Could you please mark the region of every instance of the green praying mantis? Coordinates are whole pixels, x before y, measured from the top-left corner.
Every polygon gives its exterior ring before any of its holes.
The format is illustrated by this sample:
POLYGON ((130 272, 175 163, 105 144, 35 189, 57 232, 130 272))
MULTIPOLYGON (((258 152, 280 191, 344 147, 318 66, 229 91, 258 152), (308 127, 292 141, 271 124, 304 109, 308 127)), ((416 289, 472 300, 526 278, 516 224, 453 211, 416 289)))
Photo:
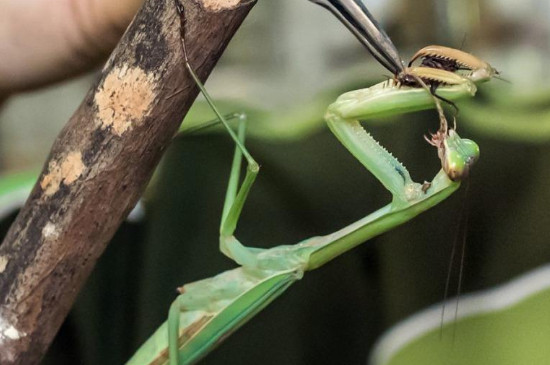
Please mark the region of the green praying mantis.
POLYGON ((180 294, 170 306, 168 319, 138 350, 127 364, 164 364, 177 365, 194 363, 276 298, 308 271, 315 269, 371 238, 399 226, 444 200, 459 188, 461 180, 467 177, 471 167, 479 157, 479 148, 475 142, 461 138, 453 128, 449 128, 439 100, 453 103, 462 98, 473 96, 477 90, 474 82, 488 81, 497 72, 486 63, 464 52, 436 46, 419 51, 414 58, 423 57, 423 66, 405 68, 390 40, 359 0, 310 0, 331 10, 367 47, 379 62, 393 72, 394 78, 368 88, 345 93, 329 106, 325 118, 330 129, 340 141, 380 182, 393 195, 390 203, 361 219, 331 234, 309 238, 294 245, 286 245, 263 249, 245 246, 234 235, 242 209, 259 171, 259 165, 245 147, 246 115, 237 113, 226 117, 220 112, 189 64, 185 42, 185 10, 179 0, 174 0, 180 20, 181 47, 185 65, 217 117, 216 121, 205 124, 222 123, 236 145, 224 203, 220 227, 220 250, 240 266, 213 277, 185 285, 178 289, 180 294), (406 167, 366 132, 359 121, 426 109, 435 107, 439 110, 440 129, 427 140, 437 148, 443 169, 429 182, 419 183, 413 181, 406 167), (244 157, 247 171, 241 183, 240 172, 244 157), (238 119, 238 126, 235 131, 229 124, 229 119, 238 119))

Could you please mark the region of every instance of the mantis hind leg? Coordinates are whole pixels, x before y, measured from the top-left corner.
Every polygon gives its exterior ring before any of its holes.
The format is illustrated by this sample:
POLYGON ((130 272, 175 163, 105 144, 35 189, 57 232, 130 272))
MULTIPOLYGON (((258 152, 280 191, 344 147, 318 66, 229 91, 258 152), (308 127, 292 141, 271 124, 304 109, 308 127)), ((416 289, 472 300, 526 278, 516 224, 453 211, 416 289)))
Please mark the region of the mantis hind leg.
POLYGON ((245 201, 259 171, 259 166, 248 151, 244 145, 244 136, 246 125, 246 116, 242 116, 238 133, 235 133, 224 116, 220 112, 199 78, 190 64, 185 43, 185 30, 186 21, 184 5, 178 0, 174 0, 175 6, 180 18, 180 33, 181 47, 184 58, 185 65, 190 74, 211 108, 237 146, 234 157, 228 190, 225 200, 220 229, 220 249, 224 254, 243 266, 254 266, 256 261, 253 253, 254 249, 249 249, 243 246, 233 235, 245 201), (239 180, 239 173, 242 157, 246 158, 247 164, 246 175, 241 186, 237 188, 239 180))
MULTIPOLYGON (((212 126, 216 124, 222 123, 228 131, 231 137, 234 138, 236 145, 227 189, 225 197, 220 227, 220 251, 240 265, 249 267, 256 266, 256 253, 263 250, 246 247, 239 242, 234 235, 237 223, 246 199, 259 171, 259 166, 249 153, 245 146, 245 139, 247 123, 247 117, 245 113, 233 113, 223 116, 214 105, 210 97, 208 96, 209 103, 213 110, 217 114, 218 118, 204 123, 196 127, 181 133, 183 135, 190 134, 212 126), (239 188, 239 181, 243 155, 247 162, 246 176, 239 188), (236 132, 230 127, 228 121, 233 119, 238 119, 238 126, 236 132)), ((198 86, 206 93, 202 84, 198 86)))
POLYGON ((178 296, 171 305, 169 311, 167 323, 168 329, 168 340, 169 362, 170 365, 180 365, 186 363, 183 361, 180 362, 179 353, 179 341, 180 319, 180 313, 182 309, 180 305, 180 296, 178 296))
POLYGON ((244 146, 247 119, 245 114, 241 114, 237 134, 239 144, 236 145, 227 189, 224 204, 220 229, 220 250, 227 256, 231 258, 240 265, 251 267, 256 266, 257 262, 255 253, 262 250, 246 247, 239 242, 234 235, 237 223, 248 195, 259 171, 259 166, 256 162, 252 160, 252 164, 247 158, 247 166, 245 178, 239 188, 239 181, 240 171, 242 163, 243 151, 240 146, 244 146))
MULTIPOLYGON (((254 165, 248 164, 245 178, 241 186, 238 186, 243 154, 241 148, 244 144, 247 120, 245 113, 234 113, 222 117, 226 122, 231 119, 239 119, 237 131, 235 134, 238 139, 239 144, 236 145, 224 205, 220 230, 220 248, 222 252, 242 265, 245 263, 251 265, 255 263, 256 259, 255 251, 260 249, 249 248, 242 245, 233 235, 241 211, 249 191, 257 175, 258 171, 254 165)), ((167 324, 168 328, 168 337, 169 361, 170 365, 181 365, 186 363, 185 359, 180 359, 179 349, 180 345, 179 341, 180 333, 180 313, 185 309, 181 302, 183 296, 179 295, 170 306, 167 324)), ((223 122, 220 118, 205 123, 192 131, 186 131, 185 134, 223 122)))

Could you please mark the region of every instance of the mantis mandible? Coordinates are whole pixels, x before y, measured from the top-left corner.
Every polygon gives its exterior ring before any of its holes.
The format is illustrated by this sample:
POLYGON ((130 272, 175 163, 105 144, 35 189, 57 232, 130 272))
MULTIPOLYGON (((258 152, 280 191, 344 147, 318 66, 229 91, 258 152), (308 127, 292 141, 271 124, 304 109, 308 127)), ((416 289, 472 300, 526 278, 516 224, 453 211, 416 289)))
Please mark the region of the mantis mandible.
MULTIPOLYGON (((234 235, 240 215, 259 170, 259 166, 245 147, 246 116, 241 114, 231 115, 239 121, 237 131, 233 130, 224 116, 215 105, 190 64, 185 43, 185 10, 179 0, 174 0, 180 21, 181 49, 186 67, 217 117, 217 122, 222 123, 236 145, 220 225, 220 251, 241 266, 213 277, 179 287, 180 294, 171 305, 167 319, 129 361, 128 364, 163 364, 178 365, 196 362, 229 335, 271 302, 308 271, 319 267, 345 252, 373 237, 399 226, 442 201, 459 188, 461 179, 465 178, 479 155, 479 148, 473 141, 460 138, 454 129, 444 126, 429 141, 437 147, 442 169, 429 184, 414 182, 405 166, 368 134, 358 121, 432 108, 438 103, 426 85, 407 86, 397 80, 389 80, 368 88, 345 93, 327 108, 326 118, 329 128, 343 144, 392 194, 392 202, 357 221, 331 234, 310 238, 296 244, 263 249, 245 246, 234 235), (239 186, 239 175, 243 157, 247 165, 245 177, 239 186)), ((476 87, 468 78, 460 76, 462 82, 450 83, 439 80, 438 96, 450 101, 474 95, 476 87)), ((386 35, 376 41, 366 40, 368 47, 378 52, 377 59, 385 65, 390 64, 388 53, 381 45, 389 45, 387 49, 395 49, 386 35)), ((419 71, 427 81, 429 72, 455 74, 441 69, 424 67, 419 71)), ((357 20, 356 24, 363 24, 362 17, 366 13, 359 11, 353 17, 343 16, 339 18, 357 20)), ((383 32, 379 26, 374 23, 372 31, 383 32)), ((313 2, 331 4, 338 1, 320 1, 313 2)), ((348 4, 362 4, 354 0, 348 0, 348 4)), ((354 35, 362 33, 356 29, 354 35)), ((341 8, 335 8, 337 15, 341 8)))

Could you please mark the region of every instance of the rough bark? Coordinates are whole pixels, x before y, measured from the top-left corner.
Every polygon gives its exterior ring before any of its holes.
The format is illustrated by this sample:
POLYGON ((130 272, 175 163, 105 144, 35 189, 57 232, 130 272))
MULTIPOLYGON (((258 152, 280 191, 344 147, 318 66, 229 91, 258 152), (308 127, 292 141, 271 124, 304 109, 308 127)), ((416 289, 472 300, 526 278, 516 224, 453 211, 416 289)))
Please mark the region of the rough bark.
MULTIPOLYGON (((135 18, 84 100, 57 138, 31 195, 9 231, 0 249, 0 364, 34 364, 40 361, 72 305, 78 292, 118 227, 140 196, 161 156, 198 92, 190 76, 184 68, 179 41, 179 20, 172 0, 147 0, 135 18)), ((203 81, 211 71, 231 37, 254 4, 256 0, 184 0, 187 22, 186 42, 191 62, 203 81)))

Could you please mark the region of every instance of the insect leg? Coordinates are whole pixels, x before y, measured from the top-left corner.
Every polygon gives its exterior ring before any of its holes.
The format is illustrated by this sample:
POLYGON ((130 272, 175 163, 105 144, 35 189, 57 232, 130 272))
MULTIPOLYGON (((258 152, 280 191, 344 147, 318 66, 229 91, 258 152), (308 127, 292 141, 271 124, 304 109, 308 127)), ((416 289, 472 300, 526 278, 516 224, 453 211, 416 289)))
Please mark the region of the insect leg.
POLYGON ((179 0, 174 0, 180 19, 181 46, 185 61, 185 65, 213 111, 224 126, 235 143, 237 147, 233 163, 232 171, 229 184, 228 193, 226 196, 220 229, 220 248, 223 253, 243 266, 254 266, 256 261, 253 253, 253 249, 249 249, 242 245, 233 235, 245 201, 259 171, 259 166, 243 144, 246 119, 243 115, 239 128, 239 136, 235 133, 218 109, 209 94, 191 66, 189 60, 185 43, 185 11, 183 6, 179 0), (239 177, 238 172, 242 155, 247 160, 247 168, 245 177, 241 186, 237 188, 239 177))
POLYGON ((430 93, 437 98, 442 101, 446 103, 451 106, 454 110, 454 116, 457 116, 459 112, 459 109, 456 104, 452 101, 437 94, 436 92, 438 85, 433 83, 431 84, 430 85, 430 93))

